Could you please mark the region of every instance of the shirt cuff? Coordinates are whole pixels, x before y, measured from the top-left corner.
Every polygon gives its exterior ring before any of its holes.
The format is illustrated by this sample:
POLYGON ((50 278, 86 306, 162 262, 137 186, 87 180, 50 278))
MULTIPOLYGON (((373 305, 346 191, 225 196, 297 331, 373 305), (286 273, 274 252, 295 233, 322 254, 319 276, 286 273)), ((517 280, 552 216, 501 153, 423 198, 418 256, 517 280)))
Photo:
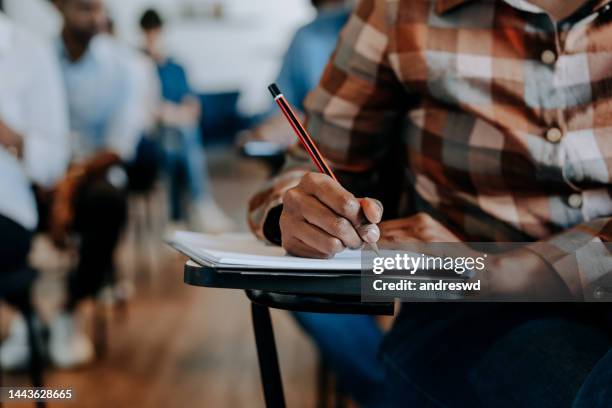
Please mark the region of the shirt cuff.
POLYGON ((539 241, 525 247, 540 257, 559 275, 575 299, 589 301, 602 300, 602 293, 609 292, 608 297, 612 291, 612 255, 611 250, 612 218, 608 217, 595 220, 581 224, 569 230, 544 241, 539 241))

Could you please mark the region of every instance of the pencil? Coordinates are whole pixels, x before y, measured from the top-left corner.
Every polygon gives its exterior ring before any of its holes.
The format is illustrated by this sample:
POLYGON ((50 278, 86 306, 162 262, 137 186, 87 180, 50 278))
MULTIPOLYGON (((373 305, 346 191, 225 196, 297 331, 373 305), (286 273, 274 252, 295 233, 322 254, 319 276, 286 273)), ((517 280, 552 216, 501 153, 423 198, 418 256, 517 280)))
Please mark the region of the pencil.
MULTIPOLYGON (((268 88, 278 106, 294 131, 300 142, 319 171, 327 175, 338 182, 338 180, 330 167, 325 160, 308 132, 299 119, 282 93, 276 84, 272 83, 268 88)), ((380 257, 380 253, 376 243, 368 243, 376 254, 380 257)))

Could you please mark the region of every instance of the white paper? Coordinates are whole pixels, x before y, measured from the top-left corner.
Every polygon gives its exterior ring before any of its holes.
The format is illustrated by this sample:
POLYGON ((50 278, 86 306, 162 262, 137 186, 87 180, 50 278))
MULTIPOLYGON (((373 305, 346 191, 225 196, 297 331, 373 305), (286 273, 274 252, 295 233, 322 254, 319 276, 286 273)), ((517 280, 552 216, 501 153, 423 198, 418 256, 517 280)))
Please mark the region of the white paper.
POLYGON ((280 270, 360 271, 361 267, 361 250, 346 250, 338 254, 333 259, 314 259, 291 256, 281 247, 268 245, 258 240, 252 234, 228 234, 212 235, 180 231, 175 233, 173 237, 169 239, 169 243, 197 262, 219 267, 280 270))

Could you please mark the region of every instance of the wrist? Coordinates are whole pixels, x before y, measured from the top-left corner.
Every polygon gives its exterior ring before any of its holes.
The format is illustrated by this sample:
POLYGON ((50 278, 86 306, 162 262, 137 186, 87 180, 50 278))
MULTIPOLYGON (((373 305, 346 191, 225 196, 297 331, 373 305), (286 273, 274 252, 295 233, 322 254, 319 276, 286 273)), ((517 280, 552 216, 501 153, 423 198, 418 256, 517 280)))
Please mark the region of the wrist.
POLYGON ((539 256, 527 249, 522 248, 503 254, 495 255, 490 257, 487 279, 491 295, 495 296, 542 299, 552 296, 563 296, 567 294, 567 288, 553 268, 539 256))
POLYGON ((7 126, 4 123, 0 122, 0 144, 5 147, 6 150, 13 155, 18 158, 22 158, 23 154, 23 147, 24 149, 23 139, 20 135, 12 130, 7 126))

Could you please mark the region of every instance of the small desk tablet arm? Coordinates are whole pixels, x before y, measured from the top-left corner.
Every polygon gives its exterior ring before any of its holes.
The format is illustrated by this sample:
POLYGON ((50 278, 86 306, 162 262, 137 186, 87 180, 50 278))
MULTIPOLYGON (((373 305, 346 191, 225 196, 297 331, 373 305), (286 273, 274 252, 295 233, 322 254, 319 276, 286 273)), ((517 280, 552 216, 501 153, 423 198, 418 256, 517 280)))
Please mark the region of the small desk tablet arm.
POLYGON ((256 343, 261 379, 267 408, 285 408, 285 400, 269 308, 322 313, 337 313, 383 315, 393 315, 395 305, 391 302, 366 304, 361 302, 361 282, 359 273, 316 273, 309 271, 286 273, 219 269, 199 265, 189 260, 184 267, 184 283, 196 286, 245 290, 251 302, 252 320, 256 343))

